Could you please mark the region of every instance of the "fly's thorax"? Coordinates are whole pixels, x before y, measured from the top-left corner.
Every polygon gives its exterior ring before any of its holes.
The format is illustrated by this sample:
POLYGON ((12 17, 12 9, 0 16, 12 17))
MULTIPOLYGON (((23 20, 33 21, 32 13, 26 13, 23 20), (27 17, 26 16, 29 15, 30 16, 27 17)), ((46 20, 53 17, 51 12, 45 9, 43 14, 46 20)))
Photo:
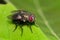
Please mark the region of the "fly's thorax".
POLYGON ((29 16, 27 15, 23 15, 23 22, 24 22, 28 21, 29 16))

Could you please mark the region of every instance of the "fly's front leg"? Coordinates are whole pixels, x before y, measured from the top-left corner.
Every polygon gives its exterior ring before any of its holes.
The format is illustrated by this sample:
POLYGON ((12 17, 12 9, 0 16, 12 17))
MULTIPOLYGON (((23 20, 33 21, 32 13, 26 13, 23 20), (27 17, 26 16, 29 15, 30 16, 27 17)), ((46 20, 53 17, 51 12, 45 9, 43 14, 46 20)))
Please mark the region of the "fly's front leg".
POLYGON ((32 29, 31 24, 27 23, 27 25, 30 29, 32 33, 33 33, 32 29))
POLYGON ((33 33, 31 25, 29 27, 32 33, 33 33))

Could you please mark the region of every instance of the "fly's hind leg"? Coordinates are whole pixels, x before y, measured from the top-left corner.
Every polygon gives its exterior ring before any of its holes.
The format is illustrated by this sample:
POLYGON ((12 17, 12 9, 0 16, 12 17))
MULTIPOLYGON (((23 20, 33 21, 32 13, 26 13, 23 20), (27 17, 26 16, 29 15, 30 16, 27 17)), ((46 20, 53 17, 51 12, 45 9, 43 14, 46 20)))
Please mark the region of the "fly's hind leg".
POLYGON ((16 24, 15 23, 16 26, 14 30, 13 31, 13 32, 17 29, 18 25, 16 24))

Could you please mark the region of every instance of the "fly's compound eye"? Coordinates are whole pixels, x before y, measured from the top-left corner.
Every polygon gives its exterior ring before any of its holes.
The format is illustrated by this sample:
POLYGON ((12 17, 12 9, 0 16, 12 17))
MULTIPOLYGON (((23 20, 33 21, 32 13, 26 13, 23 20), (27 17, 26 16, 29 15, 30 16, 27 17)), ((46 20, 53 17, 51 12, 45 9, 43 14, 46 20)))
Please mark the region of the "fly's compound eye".
POLYGON ((34 16, 29 16, 29 22, 34 22, 34 18, 35 20, 34 16))

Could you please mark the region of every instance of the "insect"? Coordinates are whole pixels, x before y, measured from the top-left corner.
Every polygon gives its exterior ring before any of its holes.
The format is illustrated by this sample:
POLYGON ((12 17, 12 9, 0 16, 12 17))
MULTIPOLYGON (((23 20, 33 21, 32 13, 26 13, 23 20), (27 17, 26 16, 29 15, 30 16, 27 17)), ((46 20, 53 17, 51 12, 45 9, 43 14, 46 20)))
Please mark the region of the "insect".
POLYGON ((7 3, 3 0, 0 0, 0 4, 5 4, 7 3))
POLYGON ((23 25, 30 25, 28 26, 30 29, 32 33, 32 30, 31 25, 34 25, 35 23, 35 16, 30 12, 23 10, 16 10, 11 13, 13 13, 10 18, 11 18, 13 24, 17 25, 16 26, 14 30, 15 31, 16 30, 19 25, 21 29, 21 31, 22 33, 21 34, 22 36, 23 31, 23 27, 22 29, 23 25))

